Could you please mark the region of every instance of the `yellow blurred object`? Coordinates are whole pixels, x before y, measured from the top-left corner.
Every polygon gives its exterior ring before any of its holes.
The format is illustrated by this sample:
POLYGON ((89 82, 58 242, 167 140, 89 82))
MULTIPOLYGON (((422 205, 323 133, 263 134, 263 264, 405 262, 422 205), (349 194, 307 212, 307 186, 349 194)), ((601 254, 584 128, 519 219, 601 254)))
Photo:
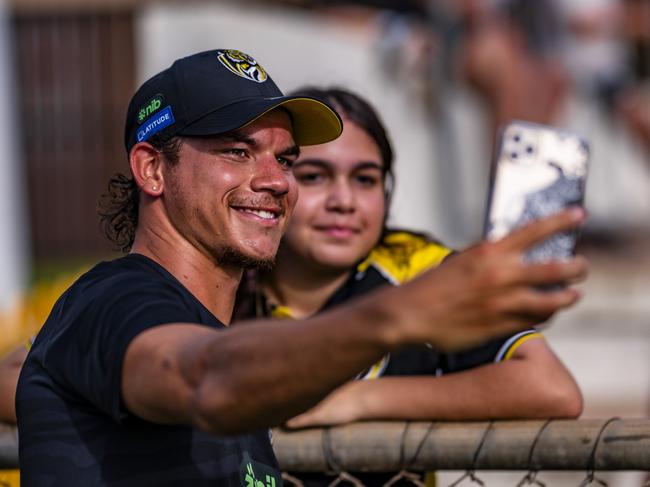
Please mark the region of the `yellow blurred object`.
POLYGON ((18 343, 26 341, 32 336, 36 334, 45 321, 57 299, 86 269, 84 268, 71 273, 66 273, 53 280, 43 280, 38 282, 28 291, 24 297, 4 311, 0 311, 0 351, 2 355, 18 343))
POLYGON ((20 477, 19 470, 0 470, 0 487, 20 487, 20 477))

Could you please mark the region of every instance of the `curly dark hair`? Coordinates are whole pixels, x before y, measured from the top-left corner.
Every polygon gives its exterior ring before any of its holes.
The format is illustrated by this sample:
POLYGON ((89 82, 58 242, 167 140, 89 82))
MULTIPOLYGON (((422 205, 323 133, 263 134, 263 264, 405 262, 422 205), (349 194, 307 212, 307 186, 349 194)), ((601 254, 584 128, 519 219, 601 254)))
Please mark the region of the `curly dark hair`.
MULTIPOLYGON (((111 242, 116 249, 125 253, 129 252, 133 244, 138 223, 140 190, 134 179, 121 173, 117 173, 110 178, 108 184, 108 191, 100 196, 97 207, 97 212, 100 218, 100 227, 102 232, 111 242)), ((159 153, 163 154, 167 162, 171 165, 177 164, 179 160, 179 153, 182 142, 181 137, 173 137, 169 139, 165 139, 154 136, 148 141, 159 153)))

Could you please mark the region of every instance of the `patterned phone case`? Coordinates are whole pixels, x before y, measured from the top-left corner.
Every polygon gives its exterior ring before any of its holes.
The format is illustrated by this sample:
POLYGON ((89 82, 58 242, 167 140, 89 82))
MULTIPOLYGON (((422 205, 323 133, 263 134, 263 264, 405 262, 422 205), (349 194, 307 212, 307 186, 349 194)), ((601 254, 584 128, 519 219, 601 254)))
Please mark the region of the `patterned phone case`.
MULTIPOLYGON (((585 140, 576 134, 552 127, 514 120, 502 130, 496 159, 493 165, 484 232, 484 236, 491 240, 498 240, 525 223, 556 213, 570 206, 583 205, 585 184, 588 166, 589 148, 585 140)), ((568 258, 574 253, 578 231, 560 233, 535 247, 525 257, 530 261, 541 261, 568 258)))

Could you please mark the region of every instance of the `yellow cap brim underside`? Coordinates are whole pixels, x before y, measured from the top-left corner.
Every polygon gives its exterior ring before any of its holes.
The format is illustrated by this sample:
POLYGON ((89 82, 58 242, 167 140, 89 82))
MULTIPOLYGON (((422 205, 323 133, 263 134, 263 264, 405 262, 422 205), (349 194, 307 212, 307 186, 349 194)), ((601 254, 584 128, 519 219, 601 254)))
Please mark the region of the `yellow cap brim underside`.
POLYGON ((343 129, 343 125, 341 119, 337 113, 326 104, 315 99, 309 98, 293 98, 279 103, 268 109, 247 123, 248 125, 273 110, 282 107, 288 111, 292 118, 294 141, 300 146, 316 145, 325 143, 333 140, 339 137, 343 129))

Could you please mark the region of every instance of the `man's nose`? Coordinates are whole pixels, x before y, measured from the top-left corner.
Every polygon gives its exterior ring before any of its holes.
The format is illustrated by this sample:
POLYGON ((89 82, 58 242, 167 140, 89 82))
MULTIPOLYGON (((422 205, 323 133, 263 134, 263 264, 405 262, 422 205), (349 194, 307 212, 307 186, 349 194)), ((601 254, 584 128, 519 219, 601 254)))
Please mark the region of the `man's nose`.
POLYGON ((255 168, 255 173, 251 182, 251 186, 254 191, 269 192, 275 195, 284 195, 290 190, 290 180, 293 176, 291 170, 281 165, 275 156, 265 156, 258 161, 255 168))

